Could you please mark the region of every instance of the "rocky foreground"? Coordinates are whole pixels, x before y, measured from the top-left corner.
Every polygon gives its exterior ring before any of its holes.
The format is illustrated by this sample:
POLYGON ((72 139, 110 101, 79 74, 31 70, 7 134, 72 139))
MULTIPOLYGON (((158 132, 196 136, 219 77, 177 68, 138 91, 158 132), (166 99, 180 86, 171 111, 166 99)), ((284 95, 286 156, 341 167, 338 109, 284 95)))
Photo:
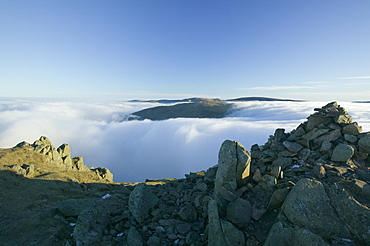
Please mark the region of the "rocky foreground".
POLYGON ((201 172, 187 174, 184 179, 149 180, 136 184, 120 184, 112 182, 110 170, 89 168, 75 158, 70 158, 67 145, 55 149, 44 136, 33 144, 22 143, 13 148, 0 150, 1 188, 0 245, 185 245, 229 245, 370 245, 370 132, 363 133, 361 128, 343 108, 334 102, 320 108, 303 123, 290 133, 286 133, 284 129, 277 129, 263 146, 254 145, 249 153, 239 142, 227 140, 221 145, 218 165, 201 172))

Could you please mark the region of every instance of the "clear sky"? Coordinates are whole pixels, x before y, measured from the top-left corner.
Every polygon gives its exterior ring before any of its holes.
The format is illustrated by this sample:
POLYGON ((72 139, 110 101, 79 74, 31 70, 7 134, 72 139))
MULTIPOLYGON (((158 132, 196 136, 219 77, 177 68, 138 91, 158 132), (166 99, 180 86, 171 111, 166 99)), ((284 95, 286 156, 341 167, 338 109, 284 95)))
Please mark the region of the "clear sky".
POLYGON ((131 0, 87 1, 65 0, 61 1, 11 0, 0 0, 0 97, 98 97, 127 99, 142 98, 150 99, 163 98, 180 98, 192 96, 227 98, 258 96, 314 100, 370 100, 370 0, 312 0, 308 1, 284 0, 131 0))

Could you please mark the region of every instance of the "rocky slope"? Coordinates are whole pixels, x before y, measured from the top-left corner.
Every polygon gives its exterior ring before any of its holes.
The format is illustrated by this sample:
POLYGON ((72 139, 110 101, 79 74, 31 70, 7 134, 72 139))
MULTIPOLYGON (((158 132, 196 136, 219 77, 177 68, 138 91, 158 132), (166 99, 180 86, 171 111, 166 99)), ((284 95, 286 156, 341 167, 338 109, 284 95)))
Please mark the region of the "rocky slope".
POLYGON ((184 179, 152 180, 137 184, 114 184, 100 172, 77 170, 76 162, 65 161, 62 149, 44 148, 37 140, 33 145, 21 144, 14 148, 1 151, 0 164, 1 170, 1 225, 0 236, 0 244, 7 245, 199 245, 355 245, 370 245, 370 157, 370 132, 362 133, 361 128, 343 108, 334 102, 320 108, 303 123, 290 133, 286 133, 284 129, 277 129, 263 146, 254 145, 249 153, 239 142, 227 140, 221 145, 218 165, 201 172, 187 174, 184 179), (46 177, 53 177, 41 171, 41 163, 46 163, 46 167, 61 165, 63 171, 53 175, 63 180, 76 179, 72 181, 40 180, 46 177), (78 172, 94 173, 94 182, 104 183, 88 183, 85 175, 78 180, 78 172), (30 175, 29 165, 34 165, 35 174, 30 175))

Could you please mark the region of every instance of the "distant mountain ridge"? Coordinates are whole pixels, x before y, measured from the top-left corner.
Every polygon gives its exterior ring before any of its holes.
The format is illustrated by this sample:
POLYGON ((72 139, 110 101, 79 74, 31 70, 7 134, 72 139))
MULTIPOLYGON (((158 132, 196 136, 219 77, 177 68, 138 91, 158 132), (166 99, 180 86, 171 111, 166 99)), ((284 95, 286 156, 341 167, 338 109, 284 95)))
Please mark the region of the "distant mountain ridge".
POLYGON ((217 98, 213 99, 206 98, 192 97, 194 98, 176 99, 172 99, 174 100, 169 99, 149 100, 144 100, 136 99, 128 101, 130 102, 140 102, 161 103, 166 104, 186 102, 191 103, 207 102, 212 101, 297 101, 301 101, 303 100, 283 99, 264 97, 243 97, 239 98, 222 100, 217 98))
POLYGON ((233 102, 256 101, 297 101, 299 100, 286 99, 282 99, 262 97, 247 97, 232 99, 223 100, 219 99, 199 98, 195 97, 193 98, 189 98, 177 100, 132 100, 129 102, 146 102, 168 104, 176 104, 174 105, 164 106, 160 106, 144 109, 133 113, 128 119, 137 119, 164 120, 174 118, 222 118, 229 114, 233 107, 233 102))

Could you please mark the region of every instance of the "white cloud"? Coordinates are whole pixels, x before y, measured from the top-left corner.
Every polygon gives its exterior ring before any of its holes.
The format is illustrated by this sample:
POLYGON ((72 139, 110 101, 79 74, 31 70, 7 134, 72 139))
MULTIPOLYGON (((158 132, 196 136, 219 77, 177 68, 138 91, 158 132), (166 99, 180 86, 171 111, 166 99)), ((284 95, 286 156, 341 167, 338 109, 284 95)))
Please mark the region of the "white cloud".
MULTIPOLYGON (((86 164, 90 166, 101 166, 109 168, 114 173, 115 181, 122 182, 142 181, 148 178, 165 178, 172 177, 179 178, 192 171, 204 170, 216 164, 219 147, 225 139, 238 140, 248 149, 255 143, 264 144, 276 128, 285 128, 288 132, 295 128, 313 112, 313 108, 324 106, 328 102, 254 102, 236 103, 236 110, 228 117, 221 119, 174 119, 162 121, 129 121, 121 122, 113 121, 124 114, 128 114, 146 107, 159 105, 147 103, 129 103, 116 101, 98 102, 85 102, 81 101, 67 102, 60 101, 2 100, 0 104, 0 147, 11 147, 24 140, 32 143, 42 135, 48 136, 56 147, 63 143, 70 143, 73 156, 83 156, 86 164)), ((346 108, 365 130, 370 130, 370 110, 367 104, 343 103, 346 108)))
POLYGON ((348 80, 363 79, 370 79, 370 76, 359 76, 355 77, 343 77, 338 79, 341 79, 348 80))
POLYGON ((242 89, 249 90, 290 90, 307 89, 312 89, 316 87, 310 86, 304 86, 292 85, 290 86, 273 86, 255 87, 244 88, 242 89))

